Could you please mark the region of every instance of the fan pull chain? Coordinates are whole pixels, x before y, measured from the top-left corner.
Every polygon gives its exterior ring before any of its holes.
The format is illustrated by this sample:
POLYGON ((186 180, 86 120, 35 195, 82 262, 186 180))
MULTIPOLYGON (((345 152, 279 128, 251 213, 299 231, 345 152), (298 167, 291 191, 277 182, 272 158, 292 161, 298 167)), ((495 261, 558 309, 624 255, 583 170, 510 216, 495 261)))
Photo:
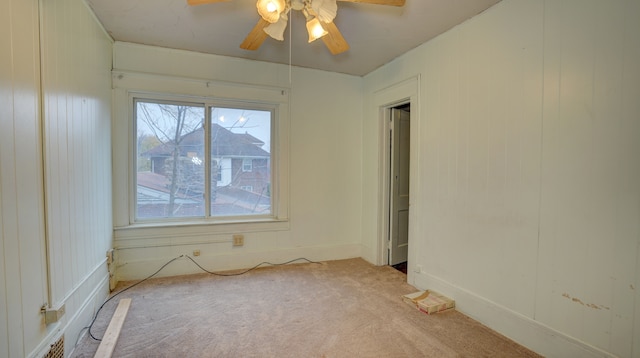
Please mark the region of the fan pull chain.
POLYGON ((293 18, 291 11, 289 14, 289 66, 289 83, 291 86, 292 80, 292 31, 293 23, 292 25, 293 18))

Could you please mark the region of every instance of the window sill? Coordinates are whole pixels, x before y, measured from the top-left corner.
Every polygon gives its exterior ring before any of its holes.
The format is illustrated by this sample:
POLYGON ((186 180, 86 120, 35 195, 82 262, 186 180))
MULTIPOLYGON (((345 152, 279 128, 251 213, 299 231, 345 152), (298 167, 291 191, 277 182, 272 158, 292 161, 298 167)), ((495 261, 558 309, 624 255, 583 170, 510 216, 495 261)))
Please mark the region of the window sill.
POLYGON ((253 219, 249 220, 245 219, 218 221, 198 221, 152 222, 138 223, 114 228, 115 239, 120 240, 135 239, 155 237, 175 237, 173 238, 187 237, 219 235, 244 233, 278 231, 284 231, 289 230, 289 220, 283 219, 263 218, 265 219, 253 219))

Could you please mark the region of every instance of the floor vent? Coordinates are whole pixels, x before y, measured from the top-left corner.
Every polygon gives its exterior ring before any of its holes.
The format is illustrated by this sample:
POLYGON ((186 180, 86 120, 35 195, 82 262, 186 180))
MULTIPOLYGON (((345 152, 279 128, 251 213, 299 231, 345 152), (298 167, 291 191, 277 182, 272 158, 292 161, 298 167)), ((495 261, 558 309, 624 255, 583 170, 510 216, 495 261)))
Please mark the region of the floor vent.
POLYGON ((55 343, 51 344, 51 346, 49 350, 43 357, 44 358, 64 358, 64 335, 62 335, 55 343))

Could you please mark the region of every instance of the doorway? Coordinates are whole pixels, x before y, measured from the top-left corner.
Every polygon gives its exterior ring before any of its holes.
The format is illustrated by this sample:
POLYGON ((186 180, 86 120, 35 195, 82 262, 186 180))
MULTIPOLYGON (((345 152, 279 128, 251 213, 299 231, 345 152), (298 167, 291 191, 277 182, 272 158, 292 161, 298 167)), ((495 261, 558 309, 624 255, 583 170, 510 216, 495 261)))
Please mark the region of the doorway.
POLYGON ((376 214, 377 222, 375 252, 375 262, 379 265, 390 265, 394 260, 392 256, 393 248, 391 241, 391 233, 402 227, 394 224, 400 220, 391 218, 392 209, 391 196, 393 186, 391 166, 391 152, 393 147, 390 133, 392 112, 397 109, 408 114, 410 125, 409 129, 411 142, 405 146, 407 153, 402 158, 406 159, 410 180, 403 183, 410 185, 410 209, 408 213, 408 228, 404 228, 408 234, 407 242, 402 244, 400 239, 396 247, 396 253, 406 250, 407 254, 407 281, 412 284, 416 278, 418 267, 416 263, 416 255, 421 249, 420 241, 416 240, 420 225, 414 216, 420 212, 420 203, 414 199, 420 198, 420 167, 420 141, 418 137, 420 130, 420 90, 421 76, 419 74, 375 91, 371 95, 371 116, 378 118, 377 163, 372 163, 378 169, 376 214))
POLYGON ((410 151, 411 109, 410 102, 393 107, 389 108, 389 149, 388 156, 389 160, 388 197, 389 208, 388 213, 388 264, 407 274, 407 267, 409 247, 409 223, 410 151))

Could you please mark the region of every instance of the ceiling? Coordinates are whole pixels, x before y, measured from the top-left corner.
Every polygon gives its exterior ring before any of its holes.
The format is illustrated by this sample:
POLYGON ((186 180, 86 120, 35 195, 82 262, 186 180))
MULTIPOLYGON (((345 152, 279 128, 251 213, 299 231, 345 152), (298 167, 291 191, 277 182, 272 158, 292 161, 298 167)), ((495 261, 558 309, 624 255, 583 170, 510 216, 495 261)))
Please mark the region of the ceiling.
POLYGON ((331 55, 321 40, 308 44, 303 14, 293 10, 283 43, 268 37, 257 51, 247 51, 238 47, 259 19, 255 6, 256 0, 240 0, 188 7, 185 0, 86 0, 113 40, 149 45, 284 64, 361 76, 366 74, 490 7, 501 0, 406 0, 405 6, 397 7, 338 1, 338 14, 334 21, 350 46, 350 50, 338 55, 331 55))

